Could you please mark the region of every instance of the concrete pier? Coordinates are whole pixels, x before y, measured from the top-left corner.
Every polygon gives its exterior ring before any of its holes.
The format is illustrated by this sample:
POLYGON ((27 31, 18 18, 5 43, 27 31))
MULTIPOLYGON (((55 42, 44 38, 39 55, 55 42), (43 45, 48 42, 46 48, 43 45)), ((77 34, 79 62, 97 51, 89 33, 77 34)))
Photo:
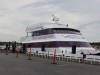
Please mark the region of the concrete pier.
POLYGON ((57 60, 57 64, 50 64, 52 63, 52 59, 41 58, 37 57, 32 57, 32 60, 28 60, 28 56, 24 54, 20 54, 18 59, 17 57, 16 59, 16 54, 12 53, 10 53, 7 55, 4 54, 6 53, 0 53, 0 75, 100 75, 100 66, 96 65, 92 65, 80 63, 76 63, 72 62, 61 61, 57 60))

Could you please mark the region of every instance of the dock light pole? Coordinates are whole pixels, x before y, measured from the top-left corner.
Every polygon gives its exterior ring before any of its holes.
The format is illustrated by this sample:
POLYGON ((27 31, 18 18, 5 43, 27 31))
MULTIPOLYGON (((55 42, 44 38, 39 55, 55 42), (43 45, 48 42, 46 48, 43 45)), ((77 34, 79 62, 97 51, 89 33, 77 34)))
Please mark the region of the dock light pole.
POLYGON ((57 64, 56 61, 56 48, 54 52, 53 60, 52 64, 57 64))

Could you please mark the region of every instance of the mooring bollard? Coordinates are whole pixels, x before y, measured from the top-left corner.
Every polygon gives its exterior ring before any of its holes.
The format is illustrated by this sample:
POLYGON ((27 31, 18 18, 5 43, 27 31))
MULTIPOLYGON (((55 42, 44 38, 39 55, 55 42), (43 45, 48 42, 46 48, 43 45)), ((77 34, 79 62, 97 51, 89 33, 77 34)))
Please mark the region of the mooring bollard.
POLYGON ((56 61, 56 50, 55 48, 53 60, 52 64, 57 64, 56 61))

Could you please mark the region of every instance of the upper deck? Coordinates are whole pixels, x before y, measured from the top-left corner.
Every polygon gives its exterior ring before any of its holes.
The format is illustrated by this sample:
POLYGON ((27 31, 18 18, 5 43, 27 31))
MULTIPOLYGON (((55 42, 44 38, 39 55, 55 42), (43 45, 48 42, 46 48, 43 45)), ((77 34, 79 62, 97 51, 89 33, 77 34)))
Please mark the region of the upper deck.
POLYGON ((30 37, 27 33, 27 36, 23 37, 21 37, 21 42, 27 43, 28 42, 36 42, 51 41, 57 41, 55 40, 60 41, 86 41, 82 35, 79 30, 70 28, 69 29, 67 25, 66 25, 55 23, 45 23, 41 24, 38 24, 33 26, 29 26, 26 28, 26 32, 29 33, 31 33, 30 37))
POLYGON ((32 25, 27 27, 26 30, 27 33, 29 33, 40 30, 51 28, 68 28, 68 26, 66 25, 61 24, 57 23, 40 23, 38 24, 32 25))

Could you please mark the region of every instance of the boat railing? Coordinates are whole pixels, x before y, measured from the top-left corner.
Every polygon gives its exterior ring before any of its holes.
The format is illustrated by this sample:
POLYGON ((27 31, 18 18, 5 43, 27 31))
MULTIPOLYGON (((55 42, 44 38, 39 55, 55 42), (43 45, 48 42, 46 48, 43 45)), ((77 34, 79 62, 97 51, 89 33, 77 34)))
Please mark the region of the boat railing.
POLYGON ((21 37, 20 39, 21 43, 23 41, 28 41, 32 40, 32 36, 24 36, 26 37, 21 37))

